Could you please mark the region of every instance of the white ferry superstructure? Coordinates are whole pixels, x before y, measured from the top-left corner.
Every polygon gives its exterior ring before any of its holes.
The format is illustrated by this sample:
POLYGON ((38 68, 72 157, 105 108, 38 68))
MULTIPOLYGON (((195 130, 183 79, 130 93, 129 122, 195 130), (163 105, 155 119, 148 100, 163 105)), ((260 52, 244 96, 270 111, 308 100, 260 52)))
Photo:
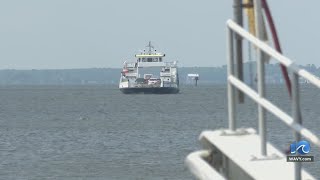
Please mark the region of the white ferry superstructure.
POLYGON ((169 62, 163 62, 165 54, 156 52, 150 41, 147 47, 149 48, 148 52, 145 52, 135 55, 136 59, 136 62, 124 62, 119 84, 119 88, 123 93, 128 94, 134 93, 163 94, 174 94, 179 92, 179 79, 178 72, 177 61, 169 62), (151 69, 154 68, 158 68, 160 72, 157 74, 148 73, 142 74, 144 73, 139 72, 146 69, 151 69))

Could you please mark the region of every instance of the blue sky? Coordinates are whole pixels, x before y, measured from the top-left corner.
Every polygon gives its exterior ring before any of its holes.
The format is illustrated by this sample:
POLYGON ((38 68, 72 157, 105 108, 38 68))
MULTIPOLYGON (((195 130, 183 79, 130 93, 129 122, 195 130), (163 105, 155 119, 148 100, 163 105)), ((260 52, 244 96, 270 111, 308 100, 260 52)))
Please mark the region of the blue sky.
MULTIPOLYGON (((232 18, 232 0, 224 0, 220 1, 208 0, 195 1, 187 0, 134 0, 46 0, 12 0, 0 2, 0 69, 44 69, 121 67, 123 60, 134 60, 133 56, 146 46, 150 39, 158 50, 167 54, 167 61, 178 60, 181 66, 219 66, 226 63, 225 50, 225 22, 228 18, 232 18)), ((284 0, 279 1, 269 0, 269 4, 275 20, 284 53, 294 60, 299 64, 306 64, 313 63, 320 66, 320 58, 318 42, 320 42, 320 21, 315 20, 320 16, 318 9, 320 1, 310 0, 306 3, 284 0)))

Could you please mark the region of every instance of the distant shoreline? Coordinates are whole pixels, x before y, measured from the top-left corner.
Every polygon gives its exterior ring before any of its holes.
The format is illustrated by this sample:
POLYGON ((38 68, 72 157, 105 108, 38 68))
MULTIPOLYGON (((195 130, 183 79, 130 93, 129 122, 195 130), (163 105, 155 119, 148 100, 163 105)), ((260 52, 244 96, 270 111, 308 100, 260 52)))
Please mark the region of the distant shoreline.
MULTIPOLYGON (((0 70, 0 85, 88 85, 92 84, 93 85, 118 84, 120 75, 121 68, 84 68, 80 69, 36 69, 24 70, 6 69, 0 70)), ((187 74, 196 73, 200 75, 199 85, 206 84, 226 84, 227 69, 225 65, 218 67, 180 67, 179 72, 180 84, 187 84, 187 74)), ((282 75, 278 64, 266 64, 266 84, 279 84, 283 83, 282 75)), ((255 61, 252 65, 252 73, 250 73, 250 63, 244 63, 244 80, 248 83, 250 83, 250 79, 255 79, 255 61), (252 74, 253 78, 250 78, 250 74, 252 74)), ((320 68, 313 65, 300 66, 319 77, 320 75, 320 68)), ((158 74, 159 72, 154 71, 153 74, 158 74)))
MULTIPOLYGON (((10 68, 0 69, 0 71, 51 71, 70 70, 79 70, 98 69, 121 69, 122 67, 120 64, 119 67, 96 67, 78 68, 51 68, 53 69, 45 68, 36 68, 20 69, 10 68)), ((226 63, 225 65, 215 66, 179 66, 179 68, 191 68, 195 69, 202 68, 223 68, 227 66, 226 63)), ((320 66, 319 66, 312 64, 308 64, 304 65, 298 65, 303 68, 309 69, 310 67, 319 69, 320 67, 320 66)), ((267 64, 267 66, 278 66, 278 64, 267 64)), ((244 63, 245 66, 250 64, 248 61, 244 63)), ((251 64, 253 65, 256 65, 256 63, 254 60, 251 64)))

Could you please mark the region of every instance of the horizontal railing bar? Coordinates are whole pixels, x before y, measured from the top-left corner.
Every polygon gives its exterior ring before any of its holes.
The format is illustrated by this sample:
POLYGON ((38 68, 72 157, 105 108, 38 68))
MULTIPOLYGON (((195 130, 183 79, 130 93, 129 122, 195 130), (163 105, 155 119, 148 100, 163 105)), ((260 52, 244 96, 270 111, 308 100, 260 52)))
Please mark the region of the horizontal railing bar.
POLYGON ((228 81, 234 85, 235 87, 239 89, 246 94, 252 99, 256 102, 261 105, 267 110, 273 114, 284 122, 291 128, 302 135, 303 136, 317 146, 320 147, 320 141, 316 135, 315 135, 310 131, 306 128, 297 123, 294 122, 292 117, 291 117, 276 106, 266 99, 265 98, 261 98, 257 93, 244 83, 235 77, 231 75, 229 76, 228 77, 228 81))
POLYGON ((232 20, 229 19, 227 22, 227 26, 239 35, 246 39, 263 51, 275 59, 280 63, 296 73, 300 76, 311 82, 311 83, 319 88, 320 88, 320 79, 319 79, 315 76, 307 71, 298 67, 293 61, 279 53, 267 44, 257 38, 248 32, 246 31, 232 20))

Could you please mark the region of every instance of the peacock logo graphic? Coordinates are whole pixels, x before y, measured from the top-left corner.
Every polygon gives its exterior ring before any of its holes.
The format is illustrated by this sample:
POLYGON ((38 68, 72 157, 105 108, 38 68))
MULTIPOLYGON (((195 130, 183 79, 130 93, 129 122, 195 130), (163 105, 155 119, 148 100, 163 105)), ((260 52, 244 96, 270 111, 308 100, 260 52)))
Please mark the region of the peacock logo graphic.
POLYGON ((311 148, 310 149, 310 145, 308 141, 306 141, 302 140, 304 141, 295 142, 290 145, 290 153, 292 154, 296 154, 297 152, 301 155, 304 155, 309 153, 311 148))

